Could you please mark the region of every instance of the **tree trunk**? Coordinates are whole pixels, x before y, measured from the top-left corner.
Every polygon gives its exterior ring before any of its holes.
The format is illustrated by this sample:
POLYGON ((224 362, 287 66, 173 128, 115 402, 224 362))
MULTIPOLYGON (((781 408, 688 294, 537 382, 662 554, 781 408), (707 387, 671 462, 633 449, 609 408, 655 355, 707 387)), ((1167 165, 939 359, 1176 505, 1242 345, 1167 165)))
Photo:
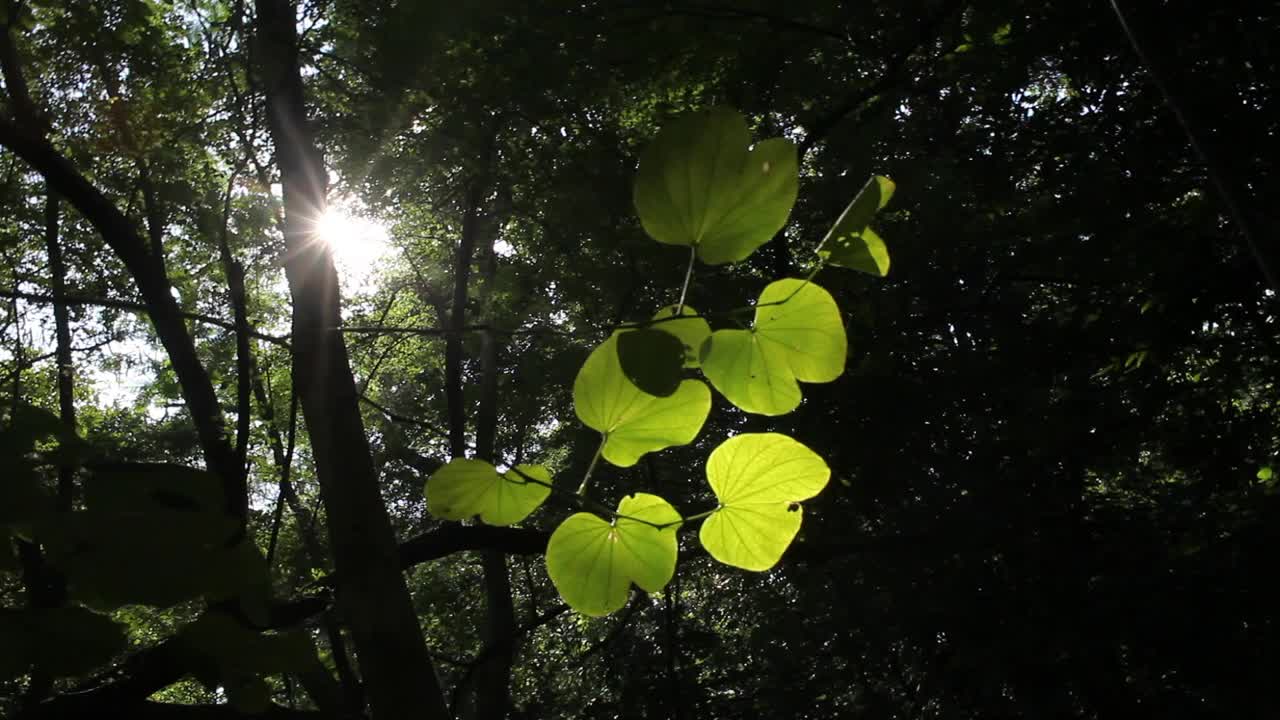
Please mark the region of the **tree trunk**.
POLYGON ((337 274, 329 248, 315 237, 313 222, 325 211, 327 190, 326 172, 307 120, 298 57, 295 6, 287 0, 257 0, 257 54, 284 197, 286 272, 293 299, 293 353, 295 381, 313 451, 316 471, 328 519, 329 539, 339 579, 338 598, 347 617, 374 719, 444 718, 447 712, 399 564, 396 542, 387 511, 381 498, 344 340, 338 329, 341 319, 337 274))
MULTIPOLYGON (((507 717, 510 706, 510 676, 514 653, 516 628, 509 573, 505 553, 495 550, 485 550, 482 555, 486 600, 486 622, 483 636, 486 648, 494 649, 477 669, 475 688, 476 695, 475 716, 478 720, 502 720, 507 717)), ((493 332, 485 332, 482 339, 481 356, 480 400, 477 416, 476 453, 478 458, 491 462, 496 460, 496 434, 498 414, 498 340, 493 332)), ((482 273, 486 290, 492 287, 496 257, 490 246, 482 273)))
MULTIPOLYGON (((489 550, 481 553, 486 601, 486 620, 482 637, 486 653, 476 668, 470 688, 464 688, 465 710, 461 715, 478 720, 501 720, 507 716, 509 708, 509 683, 515 622, 508 569, 504 552, 489 550)), ((454 289, 446 347, 446 394, 448 405, 451 454, 455 457, 466 457, 466 413, 462 374, 463 340, 461 330, 466 324, 466 312, 471 270, 481 229, 485 178, 476 178, 467 191, 462 230, 455 258, 454 289)), ((476 419, 475 458, 494 463, 497 419, 497 339, 487 331, 482 338, 480 388, 481 392, 476 419)), ((494 271, 494 255, 491 247, 486 251, 483 275, 484 291, 491 287, 494 271)), ((487 174, 494 139, 490 136, 482 153, 481 172, 487 174)))

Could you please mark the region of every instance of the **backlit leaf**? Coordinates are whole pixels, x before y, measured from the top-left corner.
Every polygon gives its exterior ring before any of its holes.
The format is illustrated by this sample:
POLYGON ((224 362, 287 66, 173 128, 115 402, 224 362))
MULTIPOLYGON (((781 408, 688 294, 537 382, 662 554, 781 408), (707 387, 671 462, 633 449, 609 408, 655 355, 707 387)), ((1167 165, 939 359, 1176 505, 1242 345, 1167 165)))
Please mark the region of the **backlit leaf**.
POLYGON ((833 381, 843 372, 847 350, 847 340, 839 310, 831 295, 814 283, 796 279, 784 279, 770 284, 760 296, 751 330, 717 330, 704 344, 702 350, 702 370, 715 387, 732 403, 747 412, 769 415, 785 414, 799 406, 801 394, 797 381, 819 383, 833 381))
POLYGON ((455 458, 435 472, 428 480, 425 489, 429 512, 435 517, 451 520, 460 520, 479 515, 484 522, 491 525, 511 525, 524 519, 541 505, 550 493, 551 476, 545 467, 537 465, 519 465, 501 475, 491 463, 475 459, 455 458), (544 483, 532 482, 529 477, 544 483))
POLYGON ((795 144, 780 138, 762 141, 748 151, 752 139, 742 114, 728 108, 714 108, 684 116, 666 125, 641 156, 633 200, 645 231, 661 243, 696 247, 699 258, 708 265, 740 261, 774 236, 785 224, 796 198, 798 187, 798 162, 795 144))
POLYGON ((708 458, 706 469, 708 480, 720 504, 719 509, 704 521, 699 534, 702 544, 713 557, 723 563, 754 571, 768 570, 777 563, 799 530, 803 512, 797 502, 813 497, 826 486, 831 472, 825 462, 809 448, 789 437, 774 433, 738 435, 722 443, 708 458))
POLYGON ((890 262, 887 248, 878 234, 868 226, 859 234, 842 236, 829 240, 818 253, 830 263, 880 277, 886 276, 889 270, 890 262))
POLYGON ((649 593, 661 590, 670 580, 674 572, 677 556, 676 534, 681 518, 672 506, 661 498, 650 494, 639 493, 623 498, 616 510, 620 516, 612 523, 591 513, 578 513, 565 520, 552 535, 548 544, 546 558, 549 575, 565 602, 578 612, 593 616, 603 616, 622 608, 628 600, 632 583, 649 593))
POLYGON ((882 239, 868 226, 876 213, 886 205, 892 196, 896 186, 891 180, 882 176, 873 176, 863 187, 843 212, 821 243, 817 251, 828 263, 879 276, 885 276, 889 269, 889 259, 887 249, 882 239))
POLYGON ((612 464, 624 467, 634 465, 645 453, 691 442, 703 426, 711 407, 710 390, 699 380, 684 380, 670 397, 660 398, 640 390, 625 376, 617 355, 615 334, 593 351, 579 371, 573 386, 575 413, 584 424, 604 434, 603 457, 612 464))

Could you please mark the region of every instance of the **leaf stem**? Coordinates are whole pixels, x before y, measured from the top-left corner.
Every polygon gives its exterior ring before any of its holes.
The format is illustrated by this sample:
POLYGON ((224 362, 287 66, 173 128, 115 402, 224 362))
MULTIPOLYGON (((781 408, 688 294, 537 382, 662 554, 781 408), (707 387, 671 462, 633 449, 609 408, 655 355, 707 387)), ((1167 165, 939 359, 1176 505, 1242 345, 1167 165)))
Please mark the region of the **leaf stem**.
POLYGON ((674 316, 678 317, 682 315, 684 305, 687 293, 692 277, 696 256, 696 245, 691 245, 689 261, 674 316))
POLYGON ((601 441, 585 473, 582 481, 577 491, 578 496, 584 496, 586 492, 592 474, 601 456, 604 447, 608 440, 607 434, 602 434, 601 441))
POLYGON ((803 279, 802 284, 796 288, 784 298, 780 300, 735 308, 729 310, 722 313, 708 313, 707 317, 714 317, 718 315, 726 315, 730 316, 750 313, 761 307, 766 307, 782 305, 789 301, 809 284, 819 271, 823 269, 826 264, 826 260, 822 259, 803 279))
MULTIPOLYGON (((531 476, 512 466, 509 472, 513 472, 525 482, 547 487, 555 494, 566 496, 567 500, 581 506, 586 506, 614 520, 623 519, 646 525, 661 530, 681 525, 708 517, 722 508, 719 504, 712 509, 683 518, 679 521, 667 523, 658 523, 621 513, 594 499, 586 496, 582 492, 590 475, 590 470, 583 482, 583 486, 578 493, 571 493, 554 485, 531 476)), ((596 459, 593 459, 592 468, 601 453, 598 449, 596 459)), ((514 481, 504 477, 509 483, 514 481)))
MULTIPOLYGON (((683 518, 681 523, 687 523, 709 517, 722 508, 719 504, 715 508, 683 518)), ((673 525, 676 523, 672 523, 668 525, 673 525)))

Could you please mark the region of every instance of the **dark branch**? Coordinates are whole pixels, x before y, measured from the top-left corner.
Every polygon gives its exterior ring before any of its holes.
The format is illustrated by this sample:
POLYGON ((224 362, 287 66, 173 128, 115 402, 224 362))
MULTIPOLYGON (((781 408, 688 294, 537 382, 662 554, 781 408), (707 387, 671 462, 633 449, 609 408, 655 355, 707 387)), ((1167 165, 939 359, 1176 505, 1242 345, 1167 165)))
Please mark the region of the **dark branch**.
POLYGON ((423 420, 394 412, 365 395, 361 394, 359 400, 368 405, 379 412, 389 420, 393 422, 416 426, 426 430, 445 440, 449 440, 449 433, 438 426, 423 420))
MULTIPOLYGON (((149 307, 142 303, 115 299, 68 295, 58 297, 46 295, 6 290, 0 290, 0 297, 18 299, 30 302, 76 306, 89 306, 110 308, 145 313, 149 312, 149 307)), ((203 314, 184 311, 179 311, 178 315, 185 319, 210 325, 235 332, 236 326, 234 322, 203 314)), ((272 335, 249 329, 249 336, 287 348, 289 343, 286 337, 272 335)))
POLYGON ((350 334, 407 334, 431 337, 445 337, 474 332, 485 332, 503 335, 534 335, 541 334, 570 335, 568 333, 545 326, 535 326, 527 328, 508 329, 495 327, 485 324, 471 324, 453 328, 426 327, 372 326, 344 326, 337 329, 343 333, 350 334))
POLYGON ((471 550, 494 550, 513 555, 531 555, 544 553, 550 536, 549 531, 480 525, 468 526, 449 524, 401 543, 399 552, 401 567, 405 569, 459 552, 471 550))

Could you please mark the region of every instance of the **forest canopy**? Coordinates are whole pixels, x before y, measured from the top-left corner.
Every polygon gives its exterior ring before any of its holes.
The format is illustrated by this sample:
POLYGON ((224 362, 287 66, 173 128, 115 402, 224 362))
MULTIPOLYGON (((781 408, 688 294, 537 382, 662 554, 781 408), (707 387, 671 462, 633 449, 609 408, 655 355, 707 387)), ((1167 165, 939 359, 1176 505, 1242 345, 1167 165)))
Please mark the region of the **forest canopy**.
POLYGON ((385 0, 0 0, 0 716, 16 718, 776 718, 1271 717, 1279 659, 1272 551, 1280 537, 1276 213, 1278 22, 1275 8, 1248 2, 945 0, 516 3, 385 0))

